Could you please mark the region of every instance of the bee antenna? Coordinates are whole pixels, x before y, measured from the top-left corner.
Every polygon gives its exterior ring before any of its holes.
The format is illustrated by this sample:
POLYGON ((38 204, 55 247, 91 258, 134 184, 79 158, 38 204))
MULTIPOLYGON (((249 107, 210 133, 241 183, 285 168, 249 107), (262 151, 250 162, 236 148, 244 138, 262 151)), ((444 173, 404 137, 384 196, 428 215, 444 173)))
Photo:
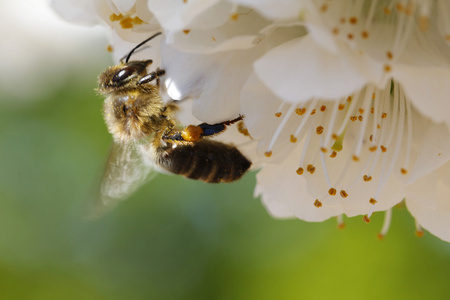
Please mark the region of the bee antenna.
POLYGON ((125 63, 129 63, 128 62, 131 56, 135 51, 136 50, 157 36, 162 34, 162 32, 158 32, 140 43, 136 46, 124 57, 120 60, 123 61, 125 57, 125 63))

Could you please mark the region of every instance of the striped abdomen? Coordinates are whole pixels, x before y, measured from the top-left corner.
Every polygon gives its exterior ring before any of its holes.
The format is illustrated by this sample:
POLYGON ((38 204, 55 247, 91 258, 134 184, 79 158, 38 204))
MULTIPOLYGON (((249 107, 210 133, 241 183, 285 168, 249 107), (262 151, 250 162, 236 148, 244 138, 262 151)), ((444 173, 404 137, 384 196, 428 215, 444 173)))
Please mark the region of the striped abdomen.
POLYGON ((182 175, 191 179, 200 180, 210 183, 226 182, 230 182, 238 179, 250 168, 251 162, 241 154, 239 150, 233 146, 218 142, 205 139, 196 142, 183 144, 177 144, 168 148, 162 148, 158 149, 159 155, 157 162, 160 166, 172 173, 182 175))

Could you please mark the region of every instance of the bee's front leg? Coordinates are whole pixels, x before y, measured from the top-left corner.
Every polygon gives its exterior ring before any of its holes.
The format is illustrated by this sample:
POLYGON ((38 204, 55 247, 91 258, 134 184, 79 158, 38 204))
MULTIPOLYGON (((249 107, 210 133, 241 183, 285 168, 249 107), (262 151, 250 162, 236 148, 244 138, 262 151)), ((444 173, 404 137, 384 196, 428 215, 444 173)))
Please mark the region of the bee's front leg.
POLYGON ((150 73, 142 77, 138 82, 139 85, 146 84, 151 82, 156 79, 157 81, 157 86, 161 85, 160 84, 159 77, 160 77, 165 74, 165 70, 161 69, 158 68, 157 70, 150 73))

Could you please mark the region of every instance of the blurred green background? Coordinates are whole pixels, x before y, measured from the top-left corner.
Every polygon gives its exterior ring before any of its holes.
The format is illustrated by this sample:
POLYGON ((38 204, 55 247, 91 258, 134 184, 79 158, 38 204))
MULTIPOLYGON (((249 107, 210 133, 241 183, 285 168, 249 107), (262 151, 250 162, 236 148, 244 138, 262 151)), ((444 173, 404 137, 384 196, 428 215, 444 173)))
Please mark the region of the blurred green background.
MULTIPOLYGON (((90 49, 101 52, 101 58, 86 51, 70 52, 72 59, 80 54, 78 63, 56 81, 45 76, 45 64, 39 67, 42 73, 24 73, 28 66, 14 63, 2 69, 2 78, 11 79, 11 73, 21 66, 24 70, 13 85, 2 84, 0 103, 0 299, 109 299, 361 299, 445 299, 450 297, 450 245, 428 234, 420 239, 414 236, 414 221, 405 208, 394 208, 392 227, 383 242, 375 238, 382 225, 383 214, 375 214, 368 226, 360 218, 346 219, 346 229, 338 231, 335 220, 319 223, 308 223, 297 220, 275 220, 269 216, 258 199, 253 198, 255 174, 249 174, 235 184, 211 185, 192 181, 176 176, 159 175, 110 213, 95 221, 85 221, 86 207, 97 186, 111 141, 101 117, 102 98, 95 95, 96 75, 111 63, 104 38, 90 49), (33 76, 42 76, 46 82, 26 92, 33 76), (36 90, 40 86, 46 91, 36 90)), ((10 60, 15 57, 0 52, 2 59, 10 60)))

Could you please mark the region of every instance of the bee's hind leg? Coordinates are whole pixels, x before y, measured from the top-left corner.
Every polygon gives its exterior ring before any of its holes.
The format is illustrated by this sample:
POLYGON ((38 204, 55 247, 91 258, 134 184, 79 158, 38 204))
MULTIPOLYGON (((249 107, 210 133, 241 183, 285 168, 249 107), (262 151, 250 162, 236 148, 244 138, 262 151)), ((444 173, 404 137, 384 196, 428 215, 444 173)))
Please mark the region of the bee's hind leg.
POLYGON ((169 140, 191 142, 195 142, 201 139, 205 136, 213 136, 222 132, 226 130, 227 126, 228 126, 243 119, 241 114, 239 117, 232 120, 219 123, 215 124, 210 124, 204 123, 197 125, 190 125, 185 128, 181 131, 178 131, 170 135, 164 135, 163 139, 169 140))
POLYGON ((243 120, 244 116, 243 115, 239 115, 239 117, 235 118, 235 119, 215 124, 210 125, 212 124, 203 123, 198 125, 202 130, 203 132, 203 136, 213 136, 217 134, 219 134, 226 130, 227 126, 228 126, 237 122, 243 120))
POLYGON ((159 77, 160 77, 165 74, 165 70, 161 69, 158 68, 157 70, 150 73, 144 76, 139 80, 138 84, 140 85, 148 83, 156 79, 157 81, 157 86, 160 86, 160 82, 159 77))

